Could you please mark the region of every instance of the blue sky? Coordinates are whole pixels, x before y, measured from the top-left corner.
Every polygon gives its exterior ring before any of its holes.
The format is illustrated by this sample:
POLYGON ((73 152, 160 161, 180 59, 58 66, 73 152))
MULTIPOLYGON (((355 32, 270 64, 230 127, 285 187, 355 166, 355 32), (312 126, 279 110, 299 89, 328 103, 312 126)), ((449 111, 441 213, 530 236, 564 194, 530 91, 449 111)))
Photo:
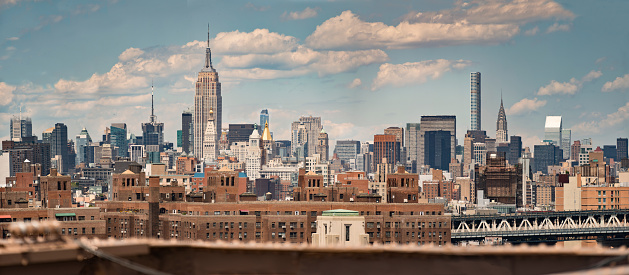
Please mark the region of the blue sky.
POLYGON ((0 122, 0 137, 8 138, 10 117, 22 106, 24 115, 32 116, 34 133, 41 137, 41 132, 59 122, 67 123, 72 139, 84 126, 97 141, 106 127, 115 122, 126 122, 132 133, 140 135, 140 123, 147 121, 150 113, 150 84, 154 80, 156 95, 156 115, 165 125, 166 139, 174 142, 181 125, 181 111, 193 105, 195 75, 202 67, 209 21, 213 62, 223 85, 223 123, 257 123, 260 109, 270 109, 270 128, 278 139, 289 139, 290 122, 302 115, 321 116, 331 140, 346 139, 370 140, 389 126, 403 126, 408 122, 418 122, 421 115, 456 115, 459 144, 470 125, 469 104, 470 72, 482 72, 482 126, 494 137, 501 92, 507 112, 509 135, 522 135, 526 147, 542 140, 545 115, 563 115, 564 128, 573 128, 573 140, 591 137, 596 145, 613 144, 618 136, 629 136, 629 18, 629 1, 552 1, 548 0, 426 1, 42 1, 0 0, 0 122))

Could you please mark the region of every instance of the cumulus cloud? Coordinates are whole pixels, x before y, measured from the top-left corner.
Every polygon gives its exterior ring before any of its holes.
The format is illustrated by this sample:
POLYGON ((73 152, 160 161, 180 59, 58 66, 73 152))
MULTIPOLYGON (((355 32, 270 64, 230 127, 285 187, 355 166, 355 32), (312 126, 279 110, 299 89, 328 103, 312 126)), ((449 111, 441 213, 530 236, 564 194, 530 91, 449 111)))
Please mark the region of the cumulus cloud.
POLYGON ((312 8, 308 7, 302 11, 294 11, 289 13, 285 11, 282 15, 282 18, 286 20, 301 20, 314 17, 317 16, 319 8, 312 8))
POLYGON ((618 108, 616 112, 611 113, 601 119, 593 120, 595 121, 584 122, 580 123, 573 127, 572 126, 573 131, 581 132, 586 133, 600 133, 601 131, 618 127, 629 120, 629 101, 625 105, 618 108))
POLYGON ((380 22, 366 22, 347 9, 340 15, 327 20, 317 27, 313 33, 306 38, 306 45, 314 49, 346 48, 351 49, 385 48, 394 49, 427 46, 443 46, 467 44, 492 44, 504 42, 520 32, 518 25, 502 24, 470 24, 464 21, 453 23, 411 23, 404 21, 396 26, 390 26, 380 22))
POLYGON ((545 100, 538 100, 537 98, 531 99, 524 98, 510 107, 507 111, 508 114, 513 115, 524 113, 527 113, 538 110, 540 108, 546 105, 547 101, 545 100))
POLYGON ((606 82, 603 86, 602 89, 603 92, 608 92, 621 89, 628 89, 629 87, 629 74, 627 74, 621 77, 617 77, 615 80, 606 82))
POLYGON ((273 54, 253 54, 238 56, 227 56, 223 57, 221 64, 229 68, 249 68, 254 67, 262 70, 279 72, 283 70, 288 74, 315 72, 322 75, 334 74, 354 70, 359 67, 375 63, 380 63, 388 61, 388 56, 384 51, 380 50, 346 51, 315 51, 306 47, 300 46, 296 51, 273 54), (295 69, 298 72, 290 72, 295 69))
POLYGON ((569 82, 559 82, 553 79, 550 84, 542 87, 538 90, 537 95, 547 95, 562 94, 573 95, 581 89, 584 83, 592 81, 602 76, 602 72, 592 70, 587 74, 579 80, 575 78, 571 78, 569 82))
POLYGON ((131 47, 133 48, 129 48, 124 51, 119 56, 119 60, 122 61, 127 61, 137 57, 143 54, 145 52, 140 49, 136 48, 131 47))
POLYGON ((0 82, 0 105, 7 105, 11 103, 13 99, 14 95, 13 93, 16 89, 16 87, 15 86, 9 85, 4 82, 0 82))
POLYGON ((556 22, 553 25, 549 26, 546 32, 546 33, 550 33, 560 31, 569 31, 571 27, 571 25, 569 24, 560 24, 556 22))
POLYGON ((352 82, 348 84, 348 88, 353 89, 361 86, 362 84, 362 83, 361 79, 357 78, 355 78, 352 82))
MULTIPOLYGON (((263 53, 275 53, 294 50, 299 46, 298 40, 294 37, 269 31, 268 29, 256 29, 251 32, 241 32, 237 30, 230 32, 222 32, 217 34, 209 43, 213 53, 226 54, 240 54, 263 53)), ((205 49, 207 46, 207 41, 197 41, 195 40, 182 46, 183 49, 205 49)))
POLYGON ((437 60, 433 60, 417 62, 409 62, 402 64, 394 64, 386 63, 381 65, 378 73, 372 84, 372 90, 376 90, 382 87, 390 85, 399 86, 414 83, 423 83, 430 79, 436 79, 440 77, 445 73, 454 69, 461 69, 469 65, 472 62, 464 60, 458 60, 454 61, 450 60, 439 59, 437 60))
POLYGON ((433 12, 410 12, 402 19, 411 22, 452 23, 462 21, 466 21, 473 24, 516 24, 520 25, 536 21, 550 19, 572 19, 575 17, 573 13, 565 9, 559 4, 551 0, 493 0, 489 1, 475 1, 462 3, 458 2, 456 6, 452 9, 433 12))

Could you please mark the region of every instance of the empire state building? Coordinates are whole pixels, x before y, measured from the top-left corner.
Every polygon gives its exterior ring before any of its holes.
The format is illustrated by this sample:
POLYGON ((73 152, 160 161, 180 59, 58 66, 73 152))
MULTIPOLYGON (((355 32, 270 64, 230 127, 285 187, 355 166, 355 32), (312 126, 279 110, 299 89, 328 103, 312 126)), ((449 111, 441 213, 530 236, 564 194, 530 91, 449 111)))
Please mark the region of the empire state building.
POLYGON ((222 107, 221 84, 219 80, 218 74, 212 65, 211 58, 211 52, 209 44, 209 25, 208 28, 208 38, 206 52, 205 63, 204 67, 198 74, 198 78, 196 84, 194 102, 195 100, 194 117, 193 116, 194 123, 193 127, 194 133, 194 155, 200 158, 206 155, 203 151, 203 142, 206 140, 204 136, 211 110, 213 111, 216 130, 213 138, 217 143, 220 136, 219 132, 222 128, 222 107))

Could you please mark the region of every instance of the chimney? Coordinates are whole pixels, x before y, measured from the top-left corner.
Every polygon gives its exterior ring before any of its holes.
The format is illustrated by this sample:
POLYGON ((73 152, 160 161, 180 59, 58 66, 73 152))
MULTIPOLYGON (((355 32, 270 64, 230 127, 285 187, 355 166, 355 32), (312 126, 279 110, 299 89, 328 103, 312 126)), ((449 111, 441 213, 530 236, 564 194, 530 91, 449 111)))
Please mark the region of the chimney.
POLYGON ((51 168, 50 171, 50 176, 55 176, 59 175, 57 173, 57 169, 55 168, 51 168))

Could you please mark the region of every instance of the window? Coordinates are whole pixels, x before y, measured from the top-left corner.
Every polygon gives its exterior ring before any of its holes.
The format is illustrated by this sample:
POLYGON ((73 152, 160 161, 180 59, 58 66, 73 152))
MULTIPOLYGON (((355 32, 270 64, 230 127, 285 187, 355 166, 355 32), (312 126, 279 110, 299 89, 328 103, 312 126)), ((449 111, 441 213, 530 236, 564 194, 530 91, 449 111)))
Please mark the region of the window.
POLYGON ((220 211, 214 211, 214 215, 220 215, 220 211))
POLYGON ((256 222, 256 228, 261 228, 261 222, 256 222))
POLYGON ((290 232, 290 238, 297 238, 297 232, 290 232))
MULTIPOLYGON (((65 228, 61 228, 61 231, 62 235, 65 235, 65 228)), ((109 228, 109 231, 111 231, 111 228, 109 228)))
POLYGON ((345 241, 350 241, 350 229, 351 225, 347 225, 346 223, 345 228, 345 234, 346 236, 345 241))
POLYGON ((272 221, 271 228, 275 228, 275 222, 273 222, 272 221))
POLYGON ((260 239, 261 237, 261 233, 260 232, 256 232, 255 234, 255 238, 260 239))
POLYGON ((317 216, 317 211, 311 211, 310 215, 313 216, 317 216))
POLYGON ((95 228, 93 227, 91 228, 92 234, 95 234, 95 228))
POLYGON ((374 222, 367 222, 366 226, 368 227, 366 228, 373 228, 374 226, 374 222))

